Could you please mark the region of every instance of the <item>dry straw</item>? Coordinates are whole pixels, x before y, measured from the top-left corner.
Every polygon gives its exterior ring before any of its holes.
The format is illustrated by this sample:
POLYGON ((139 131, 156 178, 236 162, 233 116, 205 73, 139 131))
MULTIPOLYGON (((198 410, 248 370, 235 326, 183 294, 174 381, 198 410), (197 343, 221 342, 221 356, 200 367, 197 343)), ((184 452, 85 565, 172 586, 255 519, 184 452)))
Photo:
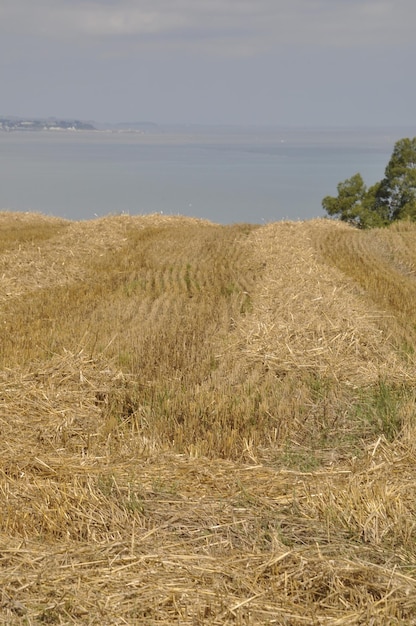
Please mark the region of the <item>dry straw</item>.
MULTIPOLYGON (((392 316, 390 311, 377 307, 349 277, 325 263, 317 256, 316 248, 328 232, 332 235, 349 235, 350 228, 323 220, 304 223, 281 223, 271 224, 255 233, 250 242, 259 258, 263 259, 266 266, 265 277, 256 290, 256 307, 251 315, 242 322, 241 332, 244 344, 240 346, 252 359, 261 361, 279 375, 302 368, 328 376, 334 376, 340 381, 358 384, 374 382, 379 377, 398 373, 400 379, 407 375, 414 378, 415 368, 405 372, 391 343, 388 329, 392 316)), ((334 247, 334 254, 339 253, 339 248, 334 247)))
POLYGON ((364 234, 328 221, 225 227, 190 219, 159 216, 121 216, 80 223, 4 213, 0 215, 2 279, 0 405, 0 624, 112 624, 313 625, 416 624, 415 396, 413 355, 399 346, 404 337, 411 343, 413 319, 409 313, 409 328, 395 304, 384 305, 372 283, 387 263, 406 303, 412 295, 415 231, 411 226, 364 234), (366 261, 367 277, 345 268, 343 259, 359 256, 366 261), (334 241, 341 254, 333 256, 334 241))

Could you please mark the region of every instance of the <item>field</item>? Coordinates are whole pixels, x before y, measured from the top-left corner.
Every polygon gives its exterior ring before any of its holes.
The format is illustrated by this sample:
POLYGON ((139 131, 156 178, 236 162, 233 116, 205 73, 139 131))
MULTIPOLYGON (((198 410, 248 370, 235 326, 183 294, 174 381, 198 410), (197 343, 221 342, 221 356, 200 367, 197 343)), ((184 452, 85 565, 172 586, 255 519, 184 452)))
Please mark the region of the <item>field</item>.
POLYGON ((0 222, 0 624, 175 625, 416 625, 416 224, 403 222, 382 230, 360 231, 333 220, 223 226, 200 220, 178 217, 121 215, 78 223, 35 214, 2 212, 0 222))

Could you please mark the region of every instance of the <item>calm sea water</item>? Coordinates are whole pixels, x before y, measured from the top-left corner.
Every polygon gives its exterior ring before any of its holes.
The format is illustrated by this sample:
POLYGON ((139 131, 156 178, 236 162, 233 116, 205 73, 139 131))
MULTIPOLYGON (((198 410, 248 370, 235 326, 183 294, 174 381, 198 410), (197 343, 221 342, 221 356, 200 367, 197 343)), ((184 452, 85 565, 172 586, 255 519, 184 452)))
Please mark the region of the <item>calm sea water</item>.
POLYGON ((147 133, 131 132, 22 132, 0 133, 0 209, 32 211, 74 219, 90 219, 96 216, 125 212, 133 215, 154 212, 202 217, 219 223, 248 222, 259 223, 284 219, 307 219, 322 215, 321 200, 326 195, 336 195, 336 184, 359 171, 369 185, 381 179, 395 142, 403 136, 414 136, 406 129, 355 129, 333 130, 304 129, 202 129, 192 127, 179 129, 158 129, 147 133))

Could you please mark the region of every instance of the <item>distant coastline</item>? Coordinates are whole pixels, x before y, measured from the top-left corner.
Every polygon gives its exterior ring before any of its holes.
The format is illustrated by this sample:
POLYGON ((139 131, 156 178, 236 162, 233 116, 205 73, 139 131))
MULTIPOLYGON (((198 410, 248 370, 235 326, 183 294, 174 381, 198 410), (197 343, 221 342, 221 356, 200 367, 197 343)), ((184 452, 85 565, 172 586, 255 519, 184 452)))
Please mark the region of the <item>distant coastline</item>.
POLYGON ((91 131, 97 128, 91 123, 78 120, 64 120, 52 118, 44 119, 17 118, 11 117, 0 117, 0 131, 6 132, 19 131, 33 132, 40 131, 59 131, 63 130, 67 131, 86 130, 91 131))
POLYGON ((65 119, 52 117, 46 118, 23 118, 16 116, 0 116, 0 132, 22 131, 27 132, 54 131, 93 131, 97 132, 101 131, 127 133, 154 133, 160 132, 159 125, 152 122, 132 122, 110 123, 100 123, 93 121, 84 121, 76 119, 65 119))

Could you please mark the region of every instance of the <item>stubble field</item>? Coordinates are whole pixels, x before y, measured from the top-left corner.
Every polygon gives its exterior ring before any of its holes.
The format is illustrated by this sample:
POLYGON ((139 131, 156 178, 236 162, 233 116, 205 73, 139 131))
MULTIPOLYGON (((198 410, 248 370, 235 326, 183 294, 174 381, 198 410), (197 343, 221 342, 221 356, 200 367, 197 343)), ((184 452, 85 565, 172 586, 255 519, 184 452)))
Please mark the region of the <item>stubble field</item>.
POLYGON ((0 222, 0 624, 174 625, 317 625, 416 624, 416 225, 403 222, 384 230, 360 231, 330 220, 223 226, 188 218, 159 216, 112 216, 87 222, 71 222, 39 215, 2 212, 0 222))

